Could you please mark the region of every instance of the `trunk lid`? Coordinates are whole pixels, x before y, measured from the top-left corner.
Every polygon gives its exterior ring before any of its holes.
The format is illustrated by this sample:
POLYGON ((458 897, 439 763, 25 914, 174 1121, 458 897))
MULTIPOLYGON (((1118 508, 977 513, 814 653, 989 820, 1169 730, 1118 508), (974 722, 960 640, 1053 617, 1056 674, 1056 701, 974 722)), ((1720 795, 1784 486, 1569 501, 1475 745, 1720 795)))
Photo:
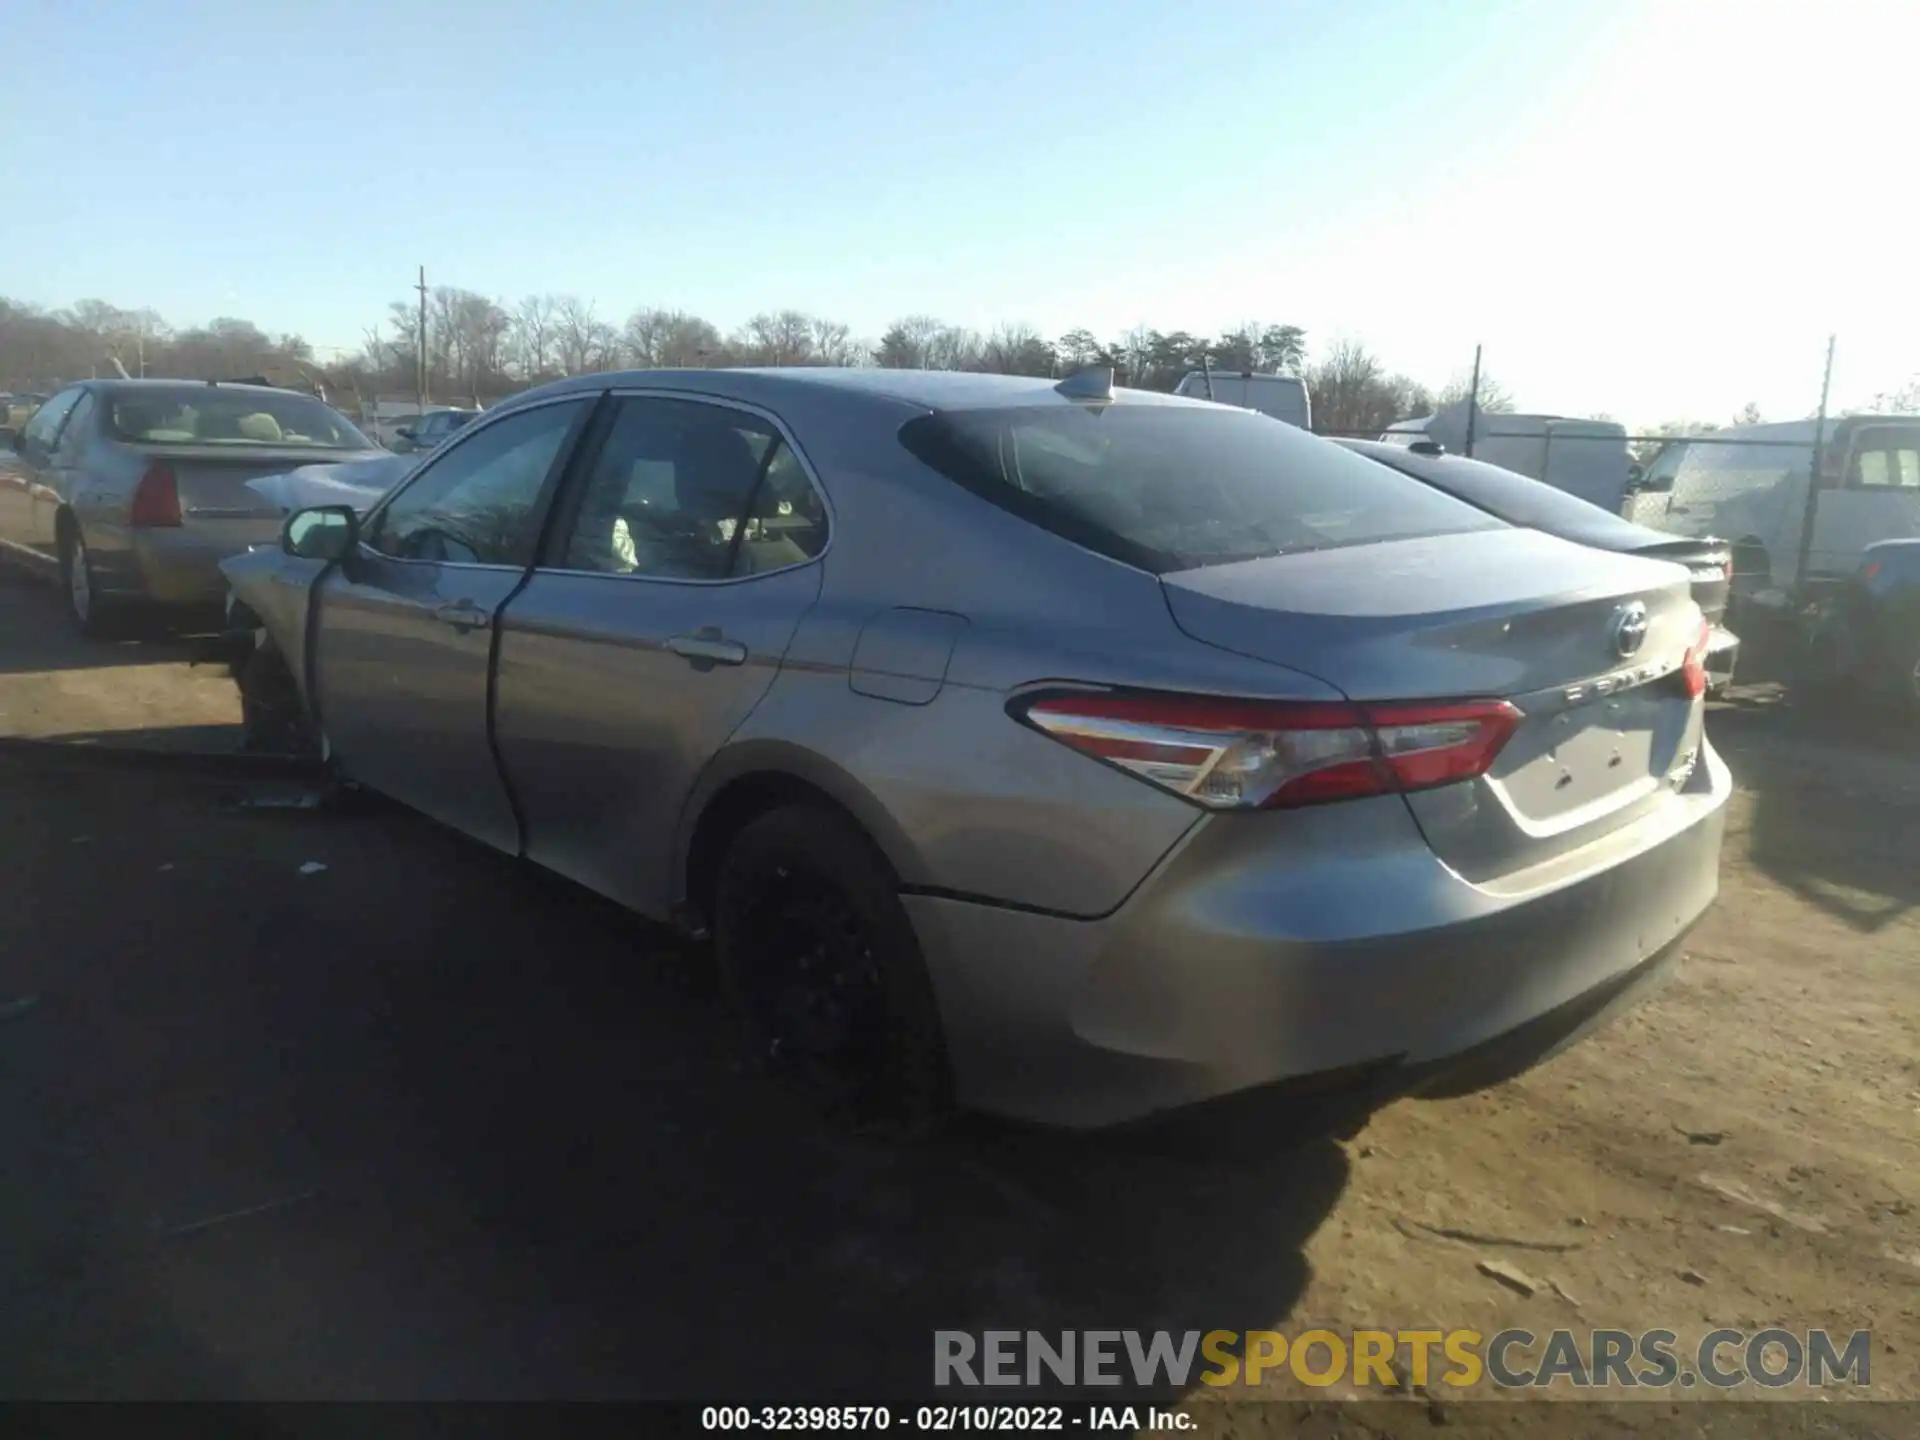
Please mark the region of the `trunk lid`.
POLYGON ((318 451, 312 446, 257 446, 165 444, 140 444, 127 447, 148 465, 164 464, 174 470, 183 520, 277 519, 282 511, 246 484, 250 479, 282 473, 319 462, 357 461, 374 458, 386 452, 318 451))
POLYGON ((1630 822, 1669 794, 1699 745, 1702 706, 1686 695, 1678 671, 1702 624, 1685 572, 1666 562, 1595 550, 1530 530, 1506 529, 1300 553, 1165 575, 1162 585, 1177 626, 1199 641, 1315 675, 1358 701, 1503 698, 1522 711, 1523 720, 1485 777, 1406 797, 1436 853, 1470 879, 1485 879, 1543 862, 1630 822), (1644 636, 1636 646, 1621 634, 1628 614, 1644 614, 1644 636))
POLYGON ((1637 555, 1684 565, 1688 569, 1693 597, 1710 624, 1719 624, 1725 615, 1730 587, 1731 547, 1723 540, 1675 537, 1636 547, 1632 552, 1637 555))

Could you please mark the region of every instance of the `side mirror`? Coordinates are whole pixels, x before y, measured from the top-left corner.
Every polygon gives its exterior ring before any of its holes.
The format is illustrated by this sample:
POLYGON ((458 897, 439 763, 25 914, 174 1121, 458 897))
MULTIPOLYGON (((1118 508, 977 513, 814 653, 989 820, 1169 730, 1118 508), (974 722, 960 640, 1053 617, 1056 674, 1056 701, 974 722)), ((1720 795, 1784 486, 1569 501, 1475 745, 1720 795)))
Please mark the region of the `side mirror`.
POLYGON ((395 433, 398 438, 413 440, 416 436, 415 427, 411 426, 401 426, 396 428, 395 433))
POLYGON ((281 548, 285 553, 300 558, 333 561, 342 560, 355 550, 359 537, 359 517, 352 507, 344 505, 328 505, 301 510, 288 517, 282 532, 281 548))

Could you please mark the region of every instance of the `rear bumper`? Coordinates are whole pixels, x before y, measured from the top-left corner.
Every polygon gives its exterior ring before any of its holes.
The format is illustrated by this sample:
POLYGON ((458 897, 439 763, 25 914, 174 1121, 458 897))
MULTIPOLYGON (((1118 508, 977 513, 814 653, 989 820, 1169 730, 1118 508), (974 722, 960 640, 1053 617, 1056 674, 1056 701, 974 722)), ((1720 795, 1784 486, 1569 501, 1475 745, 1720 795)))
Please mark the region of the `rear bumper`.
MULTIPOLYGON (((1265 1087, 1356 1074, 1383 1096, 1425 1086, 1459 1090, 1509 1036, 1522 1057, 1556 1017, 1601 1008, 1674 948, 1715 897, 1729 775, 1708 744, 1690 782, 1666 805, 1536 878, 1475 886, 1438 861, 1412 824, 1394 830, 1382 805, 1404 807, 1396 797, 1273 815, 1211 817, 1115 913, 1100 920, 1073 920, 930 896, 906 897, 934 978, 961 1103, 1027 1120, 1085 1128, 1118 1124, 1265 1087)), ((1488 1071, 1485 1084, 1514 1072, 1511 1064, 1488 1071)))
POLYGON ((131 532, 130 546, 143 597, 155 603, 170 605, 220 605, 228 587, 219 562, 246 551, 249 546, 277 540, 282 522, 274 519, 191 522, 180 527, 144 529, 131 532))

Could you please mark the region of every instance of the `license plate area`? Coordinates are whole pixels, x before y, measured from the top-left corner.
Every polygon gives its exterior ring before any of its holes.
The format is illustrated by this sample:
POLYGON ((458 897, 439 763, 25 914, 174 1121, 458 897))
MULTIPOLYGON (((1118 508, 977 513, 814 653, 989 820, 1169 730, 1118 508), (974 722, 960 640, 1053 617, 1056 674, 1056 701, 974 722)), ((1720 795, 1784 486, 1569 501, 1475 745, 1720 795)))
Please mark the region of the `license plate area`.
POLYGON ((1489 777, 1515 818, 1530 834, 1545 835, 1584 825, 1637 802, 1661 787, 1678 754, 1691 702, 1669 683, 1656 682, 1562 706, 1544 714, 1532 714, 1506 746, 1489 777))

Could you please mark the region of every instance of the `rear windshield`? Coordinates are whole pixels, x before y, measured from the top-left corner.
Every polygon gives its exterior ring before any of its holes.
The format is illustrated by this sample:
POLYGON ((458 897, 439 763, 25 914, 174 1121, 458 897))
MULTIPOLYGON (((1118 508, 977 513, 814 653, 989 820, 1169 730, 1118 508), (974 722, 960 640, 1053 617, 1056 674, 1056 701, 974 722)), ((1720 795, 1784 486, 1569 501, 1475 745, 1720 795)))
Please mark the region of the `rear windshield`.
POLYGON ((145 389, 112 395, 108 425, 117 438, 135 443, 292 446, 334 450, 359 450, 376 448, 343 415, 313 398, 296 393, 183 385, 177 389, 145 389))
POLYGON ((1288 425, 1251 412, 1162 404, 976 409, 931 415, 907 423, 900 440, 918 459, 980 496, 1082 546, 1157 574, 1297 552, 1501 527, 1502 522, 1397 472, 1288 425))
POLYGON ((1512 524, 1599 546, 1645 544, 1661 537, 1595 504, 1546 483, 1494 465, 1461 457, 1419 457, 1395 447, 1379 461, 1435 486, 1512 524))

